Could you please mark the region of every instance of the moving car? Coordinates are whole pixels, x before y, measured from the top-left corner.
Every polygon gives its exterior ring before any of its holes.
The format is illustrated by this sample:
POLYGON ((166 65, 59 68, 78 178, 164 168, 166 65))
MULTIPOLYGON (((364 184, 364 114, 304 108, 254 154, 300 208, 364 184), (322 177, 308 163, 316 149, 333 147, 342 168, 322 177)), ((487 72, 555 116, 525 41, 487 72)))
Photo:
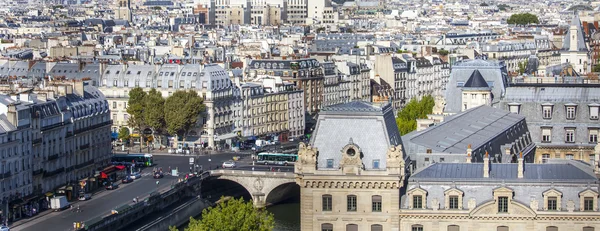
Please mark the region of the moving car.
POLYGON ((108 185, 104 188, 107 190, 113 190, 118 188, 119 187, 116 183, 112 183, 108 185))
POLYGON ((91 199, 91 194, 87 193, 83 194, 80 194, 79 196, 79 200, 82 201, 88 200, 91 199))
POLYGON ((235 162, 231 161, 227 161, 222 164, 222 168, 235 168, 236 166, 235 162))
POLYGON ((156 179, 163 178, 164 176, 162 172, 156 172, 153 177, 156 179))
POLYGON ((126 177, 124 177, 121 182, 124 184, 133 182, 133 178, 132 178, 128 176, 126 177))
POLYGON ((138 172, 136 172, 130 175, 132 176, 129 176, 133 179, 140 179, 142 177, 140 173, 138 172))
POLYGON ((10 231, 9 227, 4 225, 0 226, 0 231, 10 231))

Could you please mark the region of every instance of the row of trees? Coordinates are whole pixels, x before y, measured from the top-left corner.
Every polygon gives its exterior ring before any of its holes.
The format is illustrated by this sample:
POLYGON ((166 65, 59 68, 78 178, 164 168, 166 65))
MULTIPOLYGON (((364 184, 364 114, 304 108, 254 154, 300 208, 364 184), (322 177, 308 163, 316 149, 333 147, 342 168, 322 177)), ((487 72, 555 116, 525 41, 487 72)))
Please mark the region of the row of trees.
POLYGON ((413 131, 416 130, 417 126, 416 119, 422 119, 427 118, 427 115, 432 113, 433 108, 435 105, 435 101, 433 97, 428 95, 429 96, 425 96, 420 100, 413 98, 409 102, 403 109, 398 112, 396 120, 400 134, 404 135, 413 131))
MULTIPOLYGON (((203 218, 199 220, 191 218, 188 226, 184 231, 213 231, 217 230, 222 231, 271 231, 274 227, 274 219, 273 214, 263 209, 254 208, 252 201, 245 202, 242 197, 238 199, 231 199, 221 203, 214 207, 210 207, 203 210, 201 217, 203 218)), ((176 227, 169 227, 169 231, 177 231, 176 227)), ((222 196, 221 201, 225 201, 225 200, 222 196)))
POLYGON ((508 24, 527 25, 528 24, 539 24, 539 20, 537 16, 529 13, 524 13, 522 14, 515 14, 511 15, 507 21, 508 24))
MULTIPOLYGON (((176 135, 185 138, 189 131, 194 128, 198 121, 200 113, 206 109, 202 98, 194 91, 176 91, 166 99, 163 98, 162 93, 154 88, 146 93, 141 87, 136 87, 129 92, 129 96, 127 112, 130 116, 127 122, 129 126, 136 129, 141 133, 149 127, 155 134, 165 134, 176 135)), ((122 134, 120 130, 118 138, 124 138, 129 134, 122 134)), ((140 143, 144 144, 143 135, 140 135, 140 143)), ((123 133, 128 132, 127 129, 121 128, 123 133)))

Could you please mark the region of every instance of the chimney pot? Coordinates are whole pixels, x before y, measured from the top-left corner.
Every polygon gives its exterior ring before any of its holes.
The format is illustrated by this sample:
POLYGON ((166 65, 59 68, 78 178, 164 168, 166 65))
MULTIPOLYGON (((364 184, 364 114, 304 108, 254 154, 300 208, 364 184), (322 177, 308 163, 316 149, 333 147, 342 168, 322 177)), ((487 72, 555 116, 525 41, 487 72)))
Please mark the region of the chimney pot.
POLYGON ((483 163, 484 161, 483 172, 484 170, 483 177, 485 178, 489 178, 489 170, 490 172, 489 163, 489 155, 487 151, 486 150, 486 154, 483 163))
POLYGON ((520 155, 518 159, 518 178, 523 178, 524 172, 524 163, 523 159, 522 152, 520 152, 520 155))

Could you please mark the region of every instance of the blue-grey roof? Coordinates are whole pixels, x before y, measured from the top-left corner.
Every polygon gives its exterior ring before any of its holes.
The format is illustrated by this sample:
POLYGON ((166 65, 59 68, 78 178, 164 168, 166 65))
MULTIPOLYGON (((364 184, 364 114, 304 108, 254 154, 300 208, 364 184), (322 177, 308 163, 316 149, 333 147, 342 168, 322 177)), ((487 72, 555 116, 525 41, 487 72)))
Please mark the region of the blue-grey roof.
POLYGON ((492 99, 493 102, 503 96, 508 83, 508 74, 504 62, 498 61, 500 62, 475 59, 477 60, 467 60, 455 63, 452 67, 451 75, 447 85, 445 94, 446 104, 444 111, 454 113, 460 112, 462 108, 462 88, 467 81, 472 75, 474 70, 478 70, 491 89, 492 99))
POLYGON ((506 98, 502 101, 513 102, 558 102, 581 103, 595 102, 600 104, 600 88, 592 87, 566 86, 547 86, 541 87, 519 86, 513 86, 506 89, 506 98))
POLYGON ((540 164, 524 163, 524 171, 523 178, 518 178, 518 164, 514 163, 490 163, 490 169, 489 178, 483 178, 484 163, 435 163, 422 169, 411 176, 411 181, 427 181, 431 180, 436 181, 503 181, 507 182, 511 181, 522 182, 563 182, 586 181, 594 181, 597 179, 592 173, 587 172, 571 163, 561 164, 540 164))
POLYGON ((402 144, 399 132, 393 114, 393 108, 388 104, 380 106, 368 102, 358 101, 347 103, 334 105, 324 108, 319 114, 317 124, 310 143, 319 150, 318 161, 318 168, 322 169, 326 169, 327 159, 334 159, 334 169, 338 169, 342 156, 341 149, 351 141, 359 147, 364 155, 362 159, 366 169, 372 168, 372 164, 373 160, 380 160, 380 169, 386 169, 386 157, 387 151, 390 147, 402 144))
POLYGON ((474 70, 470 77, 464 85, 465 88, 489 88, 489 86, 478 70, 474 70))
MULTIPOLYGON (((589 50, 588 49, 585 42, 583 29, 578 14, 575 14, 575 15, 571 22, 570 27, 574 27, 578 30, 576 30, 577 36, 576 40, 577 44, 577 51, 583 51, 587 52, 589 50)), ((571 40, 572 35, 570 30, 568 30, 564 38, 562 49, 567 51, 570 50, 570 45, 572 41, 571 40)))

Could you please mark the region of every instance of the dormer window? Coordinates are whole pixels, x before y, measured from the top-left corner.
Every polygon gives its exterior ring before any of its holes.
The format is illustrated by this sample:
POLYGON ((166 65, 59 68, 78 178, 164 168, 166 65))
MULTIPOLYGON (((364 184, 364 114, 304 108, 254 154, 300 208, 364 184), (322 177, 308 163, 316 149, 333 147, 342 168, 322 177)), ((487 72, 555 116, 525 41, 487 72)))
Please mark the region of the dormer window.
POLYGON ((511 103, 507 106, 509 106, 509 110, 510 112, 515 114, 519 114, 520 110, 520 108, 521 104, 517 103, 511 103))
POLYGON ((579 193, 580 201, 580 211, 590 211, 597 212, 598 210, 597 204, 598 192, 595 191, 590 189, 587 189, 579 193))
POLYGON ((502 188, 495 189, 493 193, 494 193, 494 198, 496 202, 497 208, 497 212, 500 213, 508 213, 509 211, 509 207, 511 203, 513 192, 513 190, 509 188, 505 187, 500 187, 502 188))
POLYGON ((595 104, 593 105, 589 105, 589 116, 590 120, 598 120, 599 116, 599 111, 600 105, 595 104))
POLYGON ((456 188, 450 188, 444 192, 445 196, 445 208, 448 209, 455 209, 459 210, 462 209, 463 199, 463 197, 464 193, 460 190, 456 188))
POLYGON ((566 109, 566 119, 573 120, 576 118, 576 106, 574 105, 567 105, 565 111, 566 109))
POLYGON ((559 191, 555 189, 551 189, 543 193, 544 201, 544 207, 543 209, 547 211, 557 211, 561 209, 561 203, 562 193, 559 191))
POLYGON ((409 190, 407 193, 409 200, 409 209, 425 209, 426 207, 426 199, 427 191, 419 187, 409 190))

